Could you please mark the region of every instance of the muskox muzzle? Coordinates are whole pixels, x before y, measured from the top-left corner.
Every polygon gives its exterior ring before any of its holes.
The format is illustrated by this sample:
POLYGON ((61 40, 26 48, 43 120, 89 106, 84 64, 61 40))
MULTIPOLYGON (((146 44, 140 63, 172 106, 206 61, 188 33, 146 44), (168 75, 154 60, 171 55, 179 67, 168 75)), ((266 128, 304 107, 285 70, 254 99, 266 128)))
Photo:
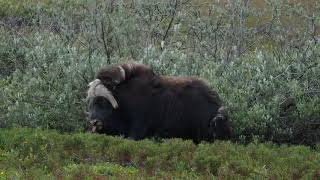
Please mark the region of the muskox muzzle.
POLYGON ((88 130, 92 133, 96 133, 102 130, 103 128, 103 122, 100 120, 95 119, 93 120, 89 120, 89 126, 88 130))

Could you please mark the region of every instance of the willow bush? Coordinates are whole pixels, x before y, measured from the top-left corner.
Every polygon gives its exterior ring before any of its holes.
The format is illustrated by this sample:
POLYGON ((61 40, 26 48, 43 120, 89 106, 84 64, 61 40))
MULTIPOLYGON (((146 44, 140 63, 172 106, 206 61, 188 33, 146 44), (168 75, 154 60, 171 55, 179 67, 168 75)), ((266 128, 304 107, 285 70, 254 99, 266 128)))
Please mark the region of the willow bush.
POLYGON ((0 17, 0 78, 0 99, 0 127, 38 127, 63 131, 76 131, 84 128, 86 107, 85 96, 87 85, 93 78, 95 71, 102 67, 132 59, 152 66, 157 73, 165 75, 186 76, 195 76, 205 79, 213 90, 220 94, 230 114, 233 131, 233 141, 247 142, 253 139, 283 143, 297 143, 313 145, 320 141, 320 111, 319 94, 320 90, 319 43, 318 29, 320 21, 319 2, 315 1, 311 9, 301 4, 294 4, 289 1, 265 0, 262 7, 247 1, 237 1, 217 3, 209 2, 199 3, 195 1, 115 1, 84 0, 78 1, 18 1, 0 1, 1 12, 0 17))

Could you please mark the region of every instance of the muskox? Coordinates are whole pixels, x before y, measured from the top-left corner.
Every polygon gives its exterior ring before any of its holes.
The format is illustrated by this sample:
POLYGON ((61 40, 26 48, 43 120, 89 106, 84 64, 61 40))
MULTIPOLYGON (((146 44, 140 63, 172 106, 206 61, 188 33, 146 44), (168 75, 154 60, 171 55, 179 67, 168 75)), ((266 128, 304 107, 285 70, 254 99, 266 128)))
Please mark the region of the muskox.
POLYGON ((103 133, 111 135, 120 135, 137 140, 149 137, 191 139, 196 143, 203 140, 211 142, 216 139, 228 139, 230 136, 230 127, 228 117, 224 109, 221 101, 217 93, 209 89, 205 82, 196 78, 168 77, 155 74, 151 68, 142 64, 132 63, 128 64, 117 65, 100 70, 96 75, 96 79, 89 84, 88 96, 89 104, 89 120, 92 126, 92 130, 99 133, 103 133))

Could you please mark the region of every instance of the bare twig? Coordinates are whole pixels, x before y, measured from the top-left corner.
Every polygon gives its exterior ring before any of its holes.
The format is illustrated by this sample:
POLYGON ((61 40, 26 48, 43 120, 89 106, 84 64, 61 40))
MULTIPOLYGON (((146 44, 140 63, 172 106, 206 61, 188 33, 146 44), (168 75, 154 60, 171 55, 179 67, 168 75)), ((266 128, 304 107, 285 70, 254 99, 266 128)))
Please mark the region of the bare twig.
POLYGON ((170 28, 171 29, 174 19, 176 15, 178 4, 178 0, 175 0, 174 8, 171 16, 171 20, 170 21, 163 37, 162 41, 165 41, 168 36, 169 32, 170 28))
POLYGON ((110 63, 111 54, 110 49, 109 51, 108 46, 106 41, 106 37, 105 37, 106 35, 104 22, 101 20, 101 38, 103 42, 103 44, 107 58, 107 61, 110 65, 111 61, 110 63))
POLYGON ((239 17, 239 35, 237 37, 237 57, 240 57, 242 49, 243 49, 243 42, 244 36, 243 38, 244 32, 244 24, 245 16, 244 18, 245 9, 247 8, 248 0, 244 0, 243 5, 244 6, 241 6, 239 17))

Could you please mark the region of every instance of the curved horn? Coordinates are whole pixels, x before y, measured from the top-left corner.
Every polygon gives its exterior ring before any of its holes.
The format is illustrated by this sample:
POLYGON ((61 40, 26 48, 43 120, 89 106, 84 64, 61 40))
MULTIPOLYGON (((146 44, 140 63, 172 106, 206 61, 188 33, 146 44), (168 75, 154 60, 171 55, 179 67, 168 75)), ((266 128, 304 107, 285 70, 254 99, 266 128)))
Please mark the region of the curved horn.
POLYGON ((225 114, 225 110, 224 106, 222 106, 218 109, 218 113, 225 115, 223 114, 225 114))
POLYGON ((89 83, 89 88, 88 92, 87 99, 91 99, 98 96, 101 96, 107 99, 112 105, 114 109, 118 108, 119 107, 118 104, 111 91, 110 91, 102 84, 100 79, 95 79, 95 80, 89 83))
POLYGON ((118 67, 120 71, 121 80, 119 81, 123 80, 121 81, 125 80, 126 76, 126 73, 123 67, 122 66, 118 66, 118 67))

